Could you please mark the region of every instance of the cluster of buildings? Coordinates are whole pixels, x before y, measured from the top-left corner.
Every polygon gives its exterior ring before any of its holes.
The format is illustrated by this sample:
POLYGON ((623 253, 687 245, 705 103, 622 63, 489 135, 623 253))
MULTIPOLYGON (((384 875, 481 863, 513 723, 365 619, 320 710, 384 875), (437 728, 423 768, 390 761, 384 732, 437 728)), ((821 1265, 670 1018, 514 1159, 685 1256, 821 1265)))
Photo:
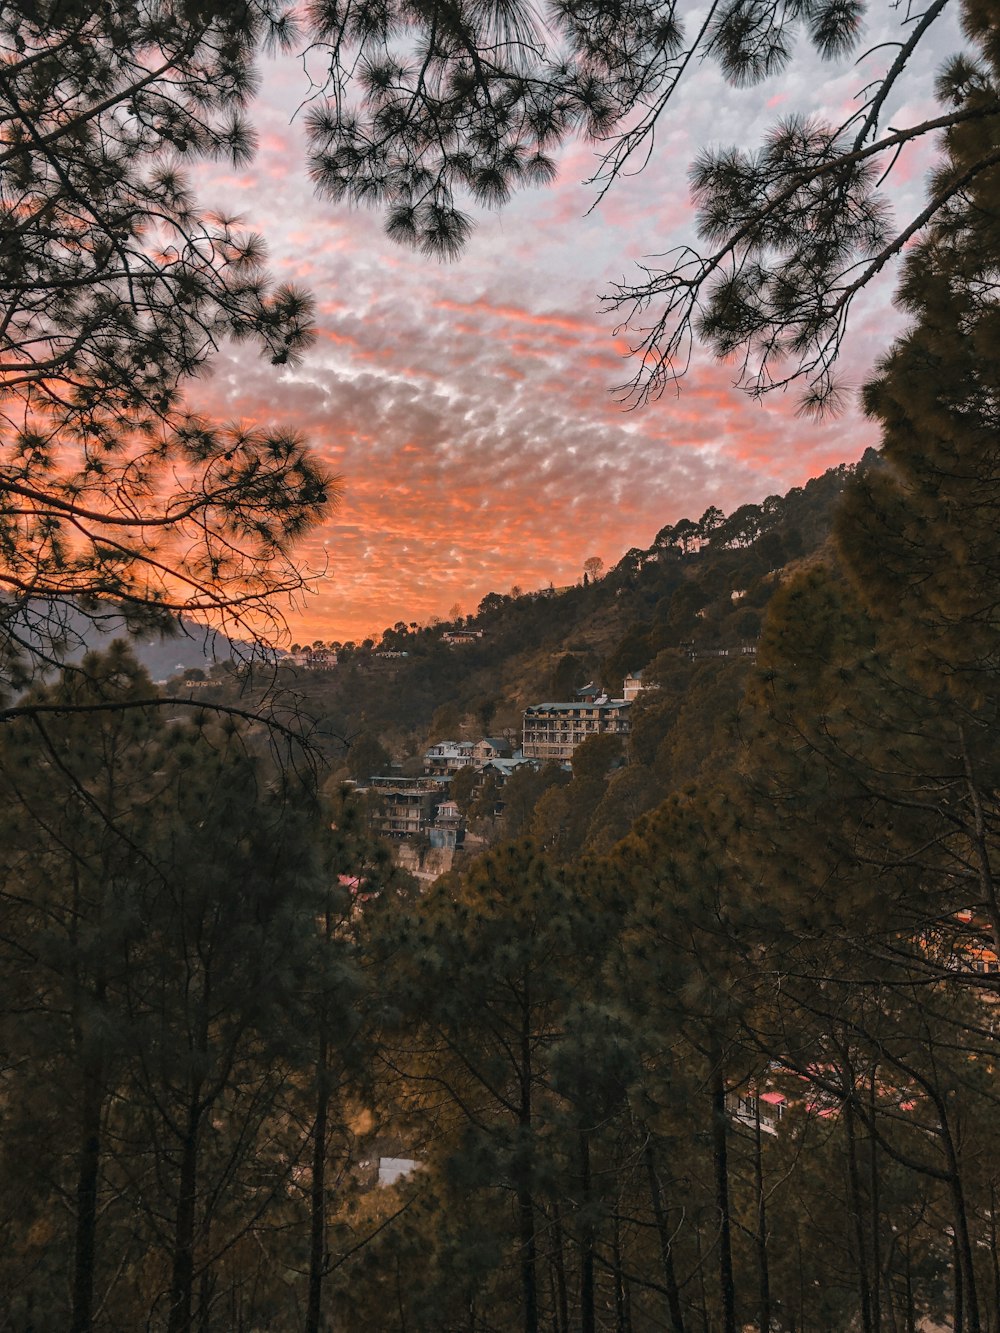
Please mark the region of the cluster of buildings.
POLYGON ((593 682, 577 691, 573 701, 534 704, 524 711, 521 744, 517 749, 509 737, 484 737, 475 741, 443 740, 429 747, 423 757, 423 772, 417 776, 373 775, 365 788, 377 799, 372 800, 371 825, 374 831, 393 841, 409 841, 425 838, 431 848, 454 851, 464 843, 465 829, 460 809, 449 793, 454 774, 471 767, 479 784, 492 778, 497 788, 502 788, 514 772, 526 765, 538 768, 551 760, 568 765, 577 746, 593 735, 628 736, 631 703, 643 687, 641 672, 626 677, 622 698, 611 698, 593 682))

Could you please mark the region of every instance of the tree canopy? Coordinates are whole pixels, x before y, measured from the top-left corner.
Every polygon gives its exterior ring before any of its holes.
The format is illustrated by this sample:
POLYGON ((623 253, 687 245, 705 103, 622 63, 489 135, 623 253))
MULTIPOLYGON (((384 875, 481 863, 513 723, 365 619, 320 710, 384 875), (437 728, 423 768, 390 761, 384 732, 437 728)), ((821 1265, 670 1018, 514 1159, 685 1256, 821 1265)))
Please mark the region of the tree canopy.
POLYGON ((49 660, 70 631, 70 607, 94 614, 116 603, 130 620, 165 624, 179 612, 203 621, 224 618, 247 637, 256 637, 280 594, 301 589, 304 577, 291 556, 294 541, 336 496, 336 485, 291 431, 221 426, 185 410, 184 384, 205 368, 223 338, 251 341, 277 365, 295 359, 311 340, 311 301, 305 293, 268 279, 262 243, 237 220, 203 213, 193 196, 182 164, 206 155, 246 161, 255 141, 242 111, 256 84, 253 61, 261 45, 290 39, 288 15, 277 3, 224 3, 194 6, 136 0, 116 6, 30 2, 4 6, 0 18, 0 216, 3 233, 0 292, 0 671, 16 681, 18 663, 49 660))
MULTIPOLYGON (((313 10, 328 62, 326 100, 311 109, 312 171, 323 194, 383 208, 388 234, 433 253, 456 256, 473 227, 463 201, 500 207, 516 189, 554 176, 556 150, 571 135, 581 133, 599 145, 593 182, 600 198, 622 175, 646 165, 679 91, 710 60, 734 88, 756 85, 790 67, 799 41, 824 61, 855 60, 865 51, 866 17, 875 10, 861 0, 799 0, 779 5, 753 0, 715 0, 702 8, 672 0, 644 0, 611 8, 580 0, 558 0, 541 18, 526 4, 369 5, 360 0, 329 0, 313 10)), ((611 289, 607 299, 630 333, 640 366, 625 392, 639 402, 683 376, 696 337, 736 364, 739 381, 756 394, 803 377, 809 405, 825 405, 837 396, 833 371, 854 299, 996 156, 998 35, 995 12, 987 0, 931 0, 922 8, 896 6, 896 30, 872 39, 884 62, 879 74, 859 88, 854 107, 840 123, 798 115, 775 124, 762 145, 702 149, 690 172, 702 249, 652 239, 664 259, 611 289), (907 144, 980 124, 979 151, 957 172, 940 174, 913 216, 892 219, 884 186, 907 144), (914 80, 919 57, 932 42, 944 16, 957 10, 973 50, 944 64, 936 86, 939 112, 895 126, 887 119, 905 103, 932 93, 914 80)))

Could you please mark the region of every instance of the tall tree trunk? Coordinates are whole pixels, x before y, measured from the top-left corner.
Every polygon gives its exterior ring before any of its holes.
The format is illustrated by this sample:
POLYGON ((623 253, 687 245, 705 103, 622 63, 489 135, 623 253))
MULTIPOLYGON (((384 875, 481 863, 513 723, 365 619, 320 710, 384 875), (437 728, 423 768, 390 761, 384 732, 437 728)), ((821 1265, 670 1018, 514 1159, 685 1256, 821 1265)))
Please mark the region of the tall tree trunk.
POLYGON ((569 1333, 568 1299, 565 1266, 563 1234, 558 1199, 553 1204, 553 1239, 554 1247, 553 1260, 556 1282, 556 1303, 555 1308, 557 1333, 569 1333))
MULTIPOLYGON (((863 1333, 873 1333, 867 1248, 864 1224, 864 1211, 860 1187, 854 1110, 849 1095, 844 1105, 844 1123, 847 1146, 848 1190, 848 1204, 850 1219, 853 1226, 853 1246, 857 1267, 861 1319, 863 1333)), ((845 1066, 845 1075, 853 1087, 853 1080, 845 1066)))
POLYGON ((916 1333, 916 1311, 913 1291, 911 1257, 909 1240, 907 1240, 905 1256, 905 1284, 906 1306, 906 1333, 916 1333))
POLYGON ((92 1326, 98 1187, 102 1145, 102 1116, 104 1100, 104 1083, 103 1070, 99 1062, 84 1070, 76 1190, 76 1212, 71 1333, 90 1333, 92 1326))
POLYGON ((722 1313, 722 1333, 737 1333, 731 1239, 731 1225, 728 1170, 728 1119, 725 1101, 725 1083, 721 1052, 716 1048, 712 1053, 712 1132, 716 1203, 719 1231, 719 1276, 722 1313))
POLYGON ((770 1333, 771 1318, 770 1311, 770 1289, 767 1239, 766 1198, 763 1171, 762 1133, 759 1088, 755 1092, 755 1126, 754 1157, 755 1187, 757 1199, 757 1213, 755 1243, 758 1275, 758 1333, 770 1333))
POLYGON ((531 1029, 530 1024, 530 996, 527 979, 525 979, 520 1045, 521 1049, 519 1127, 524 1140, 517 1197, 524 1327, 524 1333, 538 1333, 537 1268, 537 1249, 533 1195, 531 1186, 532 1166, 528 1149, 533 1126, 531 1029))
POLYGON ((1000 1328, 1000 1255, 998 1253, 997 1214, 997 1203, 995 1181, 990 1182, 990 1226, 989 1231, 991 1264, 993 1284, 993 1328, 1000 1328))
POLYGON ((701 1320, 701 1333, 710 1333, 710 1324, 708 1310, 704 1262, 700 1226, 696 1225, 694 1229, 696 1252, 696 1264, 699 1282, 699 1309, 701 1320))
POLYGON ((538 1333, 538 1317, 536 1275, 536 1243, 534 1221, 534 1207, 531 1192, 522 1186, 517 1193, 521 1258, 520 1262, 525 1333, 538 1333))
POLYGON ((581 1191, 581 1218, 580 1241, 581 1263, 581 1333, 595 1333, 596 1325, 594 1272, 594 1239, 591 1206, 591 1176, 589 1131, 580 1129, 578 1139, 581 1191))
POLYGON ((310 1247, 307 1308, 304 1333, 319 1333, 320 1327, 323 1277, 325 1265, 326 1211, 325 1168, 326 1164, 329 1091, 326 1065, 328 1052, 328 1046, 325 1025, 321 1023, 316 1084, 316 1112, 314 1128, 310 1198, 310 1247))
POLYGON ((955 1333, 981 1333, 981 1327, 972 1243, 968 1227, 968 1217, 958 1156, 945 1103, 941 1095, 935 1095, 934 1099, 938 1115, 942 1141, 949 1167, 949 1186, 952 1202, 956 1284, 956 1314, 955 1333))
MULTIPOLYGON (((881 1333, 881 1283, 882 1279, 880 1206, 878 1170, 877 1142, 873 1127, 869 1134, 869 1185, 871 1266, 872 1280, 871 1285, 872 1323, 873 1333, 881 1333)), ((877 1108, 877 1067, 873 1065, 870 1075, 869 1090, 869 1107, 870 1123, 874 1127, 877 1108)))
MULTIPOLYGON (((198 1287, 198 1333, 210 1333, 212 1309, 215 1283, 215 1278, 210 1264, 206 1263, 202 1267, 199 1278, 198 1287)), ((205 1228, 204 1246, 207 1250, 209 1243, 209 1224, 206 1220, 205 1228)))
POLYGON ((192 1295, 194 1268, 194 1247, 197 1189, 198 1158, 202 1110, 198 1088, 189 1100, 183 1139, 176 1219, 175 1223, 168 1333, 190 1333, 192 1325, 192 1295))
POLYGON ((668 1228, 661 1187, 656 1168, 652 1144, 648 1141, 644 1153, 655 1223, 659 1240, 670 1323, 671 1333, 685 1333, 685 1328, 679 1290, 673 1258, 671 1236, 668 1228))
POLYGON ((614 1294, 615 1298, 617 1333, 631 1333, 630 1305, 628 1289, 623 1269, 620 1228, 620 1220, 616 1209, 613 1225, 614 1294))

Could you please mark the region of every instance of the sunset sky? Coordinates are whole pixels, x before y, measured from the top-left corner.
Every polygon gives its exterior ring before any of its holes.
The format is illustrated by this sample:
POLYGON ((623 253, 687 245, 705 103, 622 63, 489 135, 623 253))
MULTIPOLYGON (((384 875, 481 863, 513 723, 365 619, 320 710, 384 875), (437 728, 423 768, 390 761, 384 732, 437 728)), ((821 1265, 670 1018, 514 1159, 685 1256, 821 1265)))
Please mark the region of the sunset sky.
MULTIPOLYGON (((314 200, 306 169, 301 115, 294 114, 307 88, 300 62, 269 62, 253 116, 261 143, 252 167, 239 172, 204 165, 195 178, 202 205, 239 213, 266 238, 274 275, 310 287, 317 301, 319 337, 300 367, 275 369, 244 347, 226 350, 196 394, 197 403, 224 418, 297 427, 345 485, 341 506, 301 549, 315 575, 315 594, 287 614, 291 639, 357 639, 397 622, 444 617, 456 602, 467 614, 487 592, 565 584, 581 577, 584 558, 596 554, 612 565, 629 546, 647 546, 664 523, 782 492, 838 462, 855 460, 876 435, 855 409, 819 424, 797 418, 794 393, 756 404, 731 386, 731 372, 702 357, 679 395, 627 413, 608 391, 633 373, 611 314, 600 314, 598 296, 617 280, 635 278, 635 264, 691 236, 686 169, 701 144, 757 143, 769 122, 793 110, 844 112, 858 87, 886 66, 894 52, 883 50, 841 70, 807 58, 764 88, 735 92, 708 66, 698 70, 659 137, 646 171, 620 182, 591 214, 594 147, 576 142, 564 153, 557 184, 522 195, 503 214, 483 216, 463 259, 452 265, 429 260, 385 240, 377 216, 314 200)), ((859 308, 844 367, 845 380, 858 386, 895 327, 889 278, 859 308)), ((908 124, 929 111, 934 63, 957 46, 955 33, 941 29, 905 105, 891 108, 885 124, 908 124)), ((929 157, 923 149, 901 163, 899 212, 918 200, 929 157)))

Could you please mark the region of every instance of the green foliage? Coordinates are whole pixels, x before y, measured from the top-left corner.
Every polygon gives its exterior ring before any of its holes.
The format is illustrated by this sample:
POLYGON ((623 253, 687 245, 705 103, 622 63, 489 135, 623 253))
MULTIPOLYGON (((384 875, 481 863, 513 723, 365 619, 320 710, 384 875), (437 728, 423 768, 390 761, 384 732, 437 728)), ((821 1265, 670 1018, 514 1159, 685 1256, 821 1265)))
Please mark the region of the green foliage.
MULTIPOLYGON (((341 801, 339 832, 327 835, 309 791, 255 757, 238 730, 163 722, 161 713, 121 706, 149 696, 150 683, 121 645, 33 695, 38 704, 59 709, 9 722, 0 738, 0 784, 3 794, 2 882, 3 978, 0 1000, 4 1116, 0 1145, 11 1197, 25 1212, 2 1219, 12 1242, 0 1271, 6 1309, 53 1326, 89 1324, 100 1298, 102 1327, 136 1327, 158 1307, 171 1328, 189 1327, 195 1305, 217 1284, 236 1293, 246 1278, 236 1257, 247 1237, 266 1235, 288 1209, 290 1184, 307 1144, 296 1105, 315 1012, 311 998, 321 993, 334 1047, 351 1044, 359 980, 343 940, 320 940, 315 929, 331 880, 352 853, 351 817, 341 801), (42 1250, 22 1239, 36 1221, 42 1250)), ((340 893, 339 916, 352 906, 340 893)))
POLYGON ((375 734, 369 731, 364 731, 352 739, 347 757, 347 766, 350 776, 359 782, 363 783, 373 776, 388 773, 391 762, 391 756, 375 734))

